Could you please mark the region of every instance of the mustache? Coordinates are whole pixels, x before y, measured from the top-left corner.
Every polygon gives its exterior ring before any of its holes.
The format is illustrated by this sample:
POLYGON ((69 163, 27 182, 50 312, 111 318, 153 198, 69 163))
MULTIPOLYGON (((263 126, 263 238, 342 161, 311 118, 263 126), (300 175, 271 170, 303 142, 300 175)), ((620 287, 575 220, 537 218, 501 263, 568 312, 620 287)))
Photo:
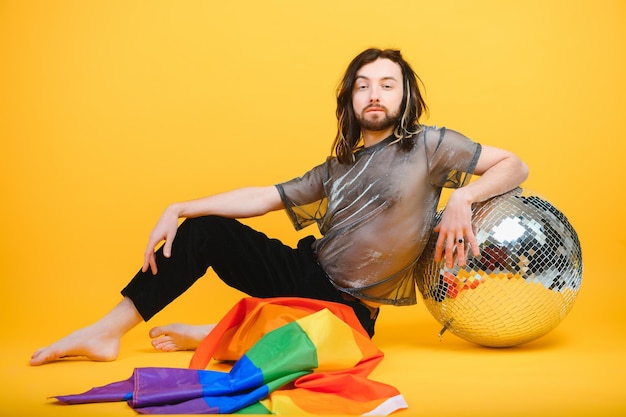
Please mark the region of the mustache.
POLYGON ((370 104, 364 108, 364 112, 365 112, 369 109, 370 109, 374 108, 383 110, 386 112, 388 112, 388 109, 384 106, 380 104, 370 104))

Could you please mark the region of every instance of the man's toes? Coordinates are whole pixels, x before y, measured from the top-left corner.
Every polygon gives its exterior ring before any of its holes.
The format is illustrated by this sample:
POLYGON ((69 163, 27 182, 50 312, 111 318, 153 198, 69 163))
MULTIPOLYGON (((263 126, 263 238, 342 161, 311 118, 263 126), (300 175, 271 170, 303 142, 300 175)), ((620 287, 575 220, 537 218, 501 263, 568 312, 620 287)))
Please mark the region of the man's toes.
POLYGON ((159 326, 152 328, 149 332, 149 336, 152 338, 156 338, 160 336, 166 335, 168 332, 168 327, 170 326, 159 326))
POLYGON ((160 338, 153 341, 152 344, 155 349, 160 351, 167 352, 178 350, 178 349, 174 342, 170 339, 169 339, 160 338))
POLYGON ((33 365, 41 365, 52 361, 59 358, 52 353, 53 352, 48 352, 47 353, 45 349, 40 349, 31 357, 30 364, 33 365))

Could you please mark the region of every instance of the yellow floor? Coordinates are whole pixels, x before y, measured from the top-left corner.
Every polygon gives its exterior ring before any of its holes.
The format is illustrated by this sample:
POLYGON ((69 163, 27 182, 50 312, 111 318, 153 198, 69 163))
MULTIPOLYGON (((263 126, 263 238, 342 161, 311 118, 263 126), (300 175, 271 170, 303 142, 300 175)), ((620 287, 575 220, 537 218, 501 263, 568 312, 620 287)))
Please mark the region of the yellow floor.
MULTIPOLYGON (((191 352, 164 354, 153 351, 145 334, 152 323, 139 326, 124 338, 119 360, 109 363, 70 361, 32 368, 26 363, 34 350, 97 318, 119 298, 117 292, 140 264, 148 235, 165 205, 246 185, 272 184, 298 176, 325 159, 335 132, 333 91, 350 58, 367 46, 400 48, 424 81, 431 115, 422 122, 457 129, 479 142, 512 150, 527 162, 532 172, 525 186, 551 199, 570 219, 581 237, 585 267, 582 290, 572 312, 558 328, 538 341, 513 349, 483 349, 448 334, 439 342, 440 326, 422 306, 383 309, 374 340, 387 355, 372 377, 400 389, 410 406, 397 416, 464 416, 497 417, 626 416, 626 311, 624 266, 626 249, 623 182, 626 96, 626 3, 622 0, 430 1, 329 0, 306 2, 0 0, 0 287, 2 291, 0 322, 0 416, 134 416, 126 403, 60 406, 47 397, 78 392, 128 377, 136 366, 187 366, 191 352)), ((241 296, 206 279, 154 320, 154 325, 171 321, 214 321, 241 296)), ((252 226, 294 245, 296 235, 283 212, 267 215, 252 226)))
MULTIPOLYGON (((395 415, 406 416, 618 416, 626 415, 626 394, 623 382, 626 369, 626 337, 621 286, 608 290, 606 283, 622 279, 608 274, 609 265, 591 260, 585 266, 583 286, 573 310, 557 329, 537 341, 516 348, 494 349, 475 346, 447 333, 441 342, 437 336, 440 327, 422 305, 400 308, 385 308, 379 322, 376 342, 387 355, 371 377, 397 387, 407 399, 410 408, 395 415)), ((77 393, 92 387, 127 378, 134 367, 151 366, 186 366, 191 356, 191 352, 159 353, 152 350, 145 335, 149 325, 143 324, 124 338, 121 356, 116 362, 98 363, 72 360, 39 367, 28 367, 28 355, 41 344, 49 342, 50 329, 42 329, 36 334, 5 334, 0 365, 4 371, 0 388, 0 408, 5 416, 131 416, 136 414, 124 403, 61 406, 46 398, 51 395, 77 393)))

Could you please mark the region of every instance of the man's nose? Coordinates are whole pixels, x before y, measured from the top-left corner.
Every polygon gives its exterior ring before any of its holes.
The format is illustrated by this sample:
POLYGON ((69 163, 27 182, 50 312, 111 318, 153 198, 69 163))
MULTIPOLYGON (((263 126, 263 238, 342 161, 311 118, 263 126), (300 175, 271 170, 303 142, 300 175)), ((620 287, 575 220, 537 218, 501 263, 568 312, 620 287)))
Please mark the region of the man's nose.
POLYGON ((379 102, 379 97, 380 97, 379 93, 379 89, 375 87, 374 87, 370 89, 370 97, 369 99, 370 103, 375 102, 379 102))

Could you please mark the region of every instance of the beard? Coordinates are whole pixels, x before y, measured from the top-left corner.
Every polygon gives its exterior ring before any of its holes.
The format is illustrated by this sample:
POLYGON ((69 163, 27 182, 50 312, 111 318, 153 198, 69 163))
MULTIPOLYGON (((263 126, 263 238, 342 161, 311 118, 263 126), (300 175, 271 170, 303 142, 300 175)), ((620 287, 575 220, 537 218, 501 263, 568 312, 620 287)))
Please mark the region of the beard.
MULTIPOLYGON (((384 117, 370 118, 369 120, 366 116, 367 107, 360 114, 356 114, 356 118, 361 128, 361 129, 369 131, 380 131, 396 126, 399 121, 400 117, 400 113, 399 109, 396 113, 390 113, 386 108, 382 107, 384 111, 384 117)), ((380 105, 375 107, 381 107, 380 105)))

